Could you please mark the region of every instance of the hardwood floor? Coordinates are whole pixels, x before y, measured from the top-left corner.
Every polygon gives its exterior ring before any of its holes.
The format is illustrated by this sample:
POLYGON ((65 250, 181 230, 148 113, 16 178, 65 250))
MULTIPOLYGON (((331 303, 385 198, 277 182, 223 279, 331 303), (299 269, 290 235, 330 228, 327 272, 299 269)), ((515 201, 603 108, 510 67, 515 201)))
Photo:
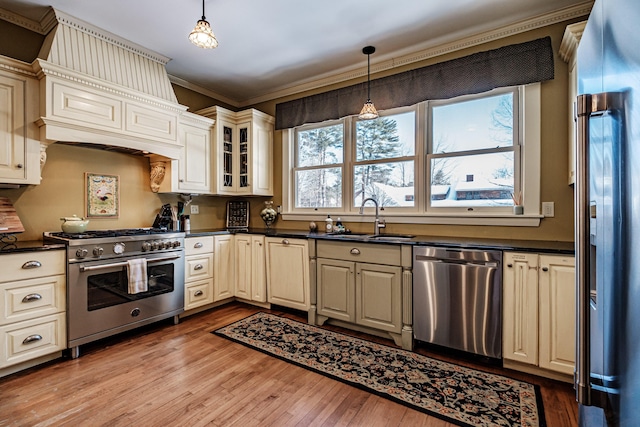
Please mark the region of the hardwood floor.
MULTIPOLYGON (((262 309, 239 303, 234 303, 183 319, 178 326, 166 321, 81 347, 80 359, 62 359, 0 379, 0 426, 98 425, 121 426, 198 426, 203 425, 226 426, 330 426, 339 425, 448 427, 454 425, 409 408, 250 349, 210 333, 212 331, 262 309)), ((452 360, 461 364, 531 382, 541 386, 548 427, 577 426, 577 407, 571 385, 516 372, 452 360)), ((305 320, 299 313, 265 310, 300 320, 305 320)), ((348 333, 392 345, 390 341, 342 330, 348 333)), ((420 353, 430 355, 425 349, 418 349, 420 353)))

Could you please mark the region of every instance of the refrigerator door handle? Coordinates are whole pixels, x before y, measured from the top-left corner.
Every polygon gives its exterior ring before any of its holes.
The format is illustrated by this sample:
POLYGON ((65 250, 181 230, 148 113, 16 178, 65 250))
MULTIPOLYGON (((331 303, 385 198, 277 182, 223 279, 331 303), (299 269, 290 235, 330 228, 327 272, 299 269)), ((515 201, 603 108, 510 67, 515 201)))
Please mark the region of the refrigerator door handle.
POLYGON ((576 258, 576 363, 574 375, 574 385, 576 392, 576 400, 583 405, 592 405, 592 400, 590 377, 590 312, 591 294, 589 280, 591 268, 590 263, 590 219, 595 210, 591 205, 589 190, 589 123, 591 117, 622 109, 623 105, 623 92, 607 92, 605 93, 578 95, 577 100, 577 122, 576 161, 575 202, 576 219, 575 236, 576 258))

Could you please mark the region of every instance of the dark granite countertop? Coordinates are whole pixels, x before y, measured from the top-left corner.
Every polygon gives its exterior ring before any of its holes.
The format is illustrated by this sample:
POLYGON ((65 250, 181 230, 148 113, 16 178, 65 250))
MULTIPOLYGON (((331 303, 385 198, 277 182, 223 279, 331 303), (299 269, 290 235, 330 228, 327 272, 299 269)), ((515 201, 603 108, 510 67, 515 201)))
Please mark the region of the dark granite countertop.
POLYGON ((45 244, 40 240, 36 240, 32 241, 0 242, 0 255, 7 254, 23 252, 29 252, 64 249, 66 248, 65 244, 59 243, 53 244, 49 243, 45 244))
POLYGON ((407 235, 388 234, 382 239, 372 237, 368 234, 342 234, 318 232, 314 233, 303 230, 269 229, 259 228, 250 228, 239 230, 214 229, 194 230, 186 234, 187 237, 222 234, 236 234, 240 233, 261 234, 266 236, 344 241, 363 242, 381 244, 399 244, 477 249, 491 249, 545 253, 574 254, 574 242, 499 239, 451 237, 419 235, 404 237, 407 235))

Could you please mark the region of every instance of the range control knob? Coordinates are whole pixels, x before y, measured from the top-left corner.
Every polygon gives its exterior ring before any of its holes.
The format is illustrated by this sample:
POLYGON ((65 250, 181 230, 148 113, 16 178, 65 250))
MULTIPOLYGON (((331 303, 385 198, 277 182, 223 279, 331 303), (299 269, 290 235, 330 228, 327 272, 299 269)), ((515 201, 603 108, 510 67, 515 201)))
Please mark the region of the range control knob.
POLYGON ((151 244, 151 249, 153 250, 157 250, 159 246, 159 242, 157 241, 153 241, 151 244))
POLYGON ((93 250, 93 255, 98 257, 102 255, 103 255, 104 249, 101 247, 95 247, 93 250))
POLYGON ((172 242, 172 246, 173 248, 177 248, 181 246, 181 245, 180 241, 176 241, 178 240, 172 242))
POLYGON ((113 253, 117 255, 120 255, 124 253, 125 251, 125 244, 120 242, 116 243, 115 243, 113 247, 113 253))
POLYGON ((149 242, 143 242, 142 247, 142 251, 146 251, 144 252, 151 250, 151 243, 149 242))
POLYGON ((76 252, 76 257, 79 258, 83 258, 87 256, 88 252, 88 250, 83 248, 78 248, 76 252))

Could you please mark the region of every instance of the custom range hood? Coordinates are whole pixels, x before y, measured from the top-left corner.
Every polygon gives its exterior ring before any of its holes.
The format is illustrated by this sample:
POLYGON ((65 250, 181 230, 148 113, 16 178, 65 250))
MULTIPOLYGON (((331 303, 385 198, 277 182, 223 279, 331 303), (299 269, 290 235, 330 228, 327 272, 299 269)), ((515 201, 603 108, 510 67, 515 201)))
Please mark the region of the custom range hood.
POLYGON ((179 140, 178 121, 187 108, 178 103, 164 66, 170 59, 52 8, 43 22, 50 28, 37 59, 33 63, 34 70, 40 80, 40 138, 43 144, 59 142, 116 150, 138 154, 155 154, 171 159, 178 159, 182 145, 179 140))

